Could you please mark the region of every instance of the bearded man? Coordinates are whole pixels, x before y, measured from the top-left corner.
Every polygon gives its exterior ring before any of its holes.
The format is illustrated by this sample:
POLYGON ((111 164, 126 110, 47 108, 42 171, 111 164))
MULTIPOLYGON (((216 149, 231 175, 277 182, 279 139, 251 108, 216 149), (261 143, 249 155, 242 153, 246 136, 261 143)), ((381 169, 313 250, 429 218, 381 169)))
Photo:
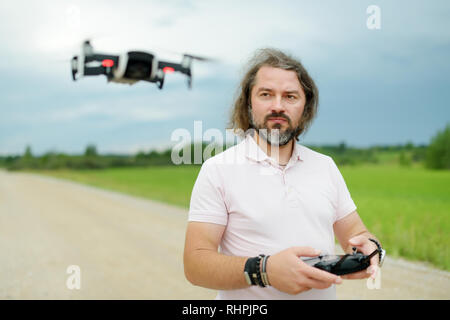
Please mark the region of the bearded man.
POLYGON ((314 151, 298 143, 299 137, 309 126, 317 113, 318 101, 318 89, 300 61, 276 49, 262 49, 257 52, 247 65, 248 69, 241 83, 231 116, 231 128, 246 133, 243 141, 204 162, 197 178, 192 192, 184 254, 184 267, 186 278, 194 285, 219 290, 217 299, 336 299, 335 285, 342 283, 342 279, 362 279, 372 275, 381 260, 380 253, 371 258, 371 268, 344 276, 339 276, 308 265, 301 258, 312 257, 322 254, 334 254, 336 237, 345 252, 351 253, 353 248, 368 255, 381 246, 375 236, 370 234, 360 218, 343 178, 332 158, 314 151))

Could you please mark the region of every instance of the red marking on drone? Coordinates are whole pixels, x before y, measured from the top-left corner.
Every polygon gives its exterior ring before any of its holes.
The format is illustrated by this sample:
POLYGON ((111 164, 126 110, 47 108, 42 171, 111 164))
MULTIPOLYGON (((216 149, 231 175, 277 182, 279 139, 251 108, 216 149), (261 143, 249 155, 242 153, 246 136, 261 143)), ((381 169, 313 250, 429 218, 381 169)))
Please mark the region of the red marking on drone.
POLYGON ((110 59, 106 59, 102 61, 102 66, 105 67, 110 67, 114 66, 114 61, 110 59))
POLYGON ((172 73, 176 70, 172 67, 169 67, 167 66, 163 68, 163 72, 166 73, 172 73))

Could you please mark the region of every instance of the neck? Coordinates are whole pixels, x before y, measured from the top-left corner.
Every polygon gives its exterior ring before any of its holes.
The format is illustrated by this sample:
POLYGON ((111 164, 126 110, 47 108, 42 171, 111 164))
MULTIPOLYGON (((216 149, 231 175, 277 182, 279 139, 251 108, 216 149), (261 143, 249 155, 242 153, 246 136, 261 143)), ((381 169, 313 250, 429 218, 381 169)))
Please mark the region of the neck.
POLYGON ((268 156, 272 158, 276 161, 281 165, 286 165, 289 161, 292 155, 294 142, 292 138, 286 145, 280 146, 273 146, 267 143, 267 141, 261 138, 258 134, 256 130, 254 136, 257 143, 263 151, 265 151, 268 156))

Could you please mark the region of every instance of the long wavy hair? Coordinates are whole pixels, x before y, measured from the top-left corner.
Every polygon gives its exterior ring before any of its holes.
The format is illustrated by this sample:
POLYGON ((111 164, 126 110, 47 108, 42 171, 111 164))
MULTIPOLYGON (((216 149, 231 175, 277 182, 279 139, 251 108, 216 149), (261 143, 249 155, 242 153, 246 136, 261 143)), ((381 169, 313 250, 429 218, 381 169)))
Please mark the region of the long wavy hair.
POLYGON ((303 66, 300 61, 288 55, 277 49, 269 48, 264 48, 256 51, 255 55, 247 63, 248 68, 238 88, 231 113, 229 124, 229 128, 241 134, 252 128, 249 109, 251 104, 251 92, 256 80, 256 75, 259 69, 263 66, 268 66, 282 69, 296 71, 298 79, 306 95, 306 103, 295 139, 298 141, 298 137, 308 129, 316 115, 318 107, 318 90, 313 80, 303 66))

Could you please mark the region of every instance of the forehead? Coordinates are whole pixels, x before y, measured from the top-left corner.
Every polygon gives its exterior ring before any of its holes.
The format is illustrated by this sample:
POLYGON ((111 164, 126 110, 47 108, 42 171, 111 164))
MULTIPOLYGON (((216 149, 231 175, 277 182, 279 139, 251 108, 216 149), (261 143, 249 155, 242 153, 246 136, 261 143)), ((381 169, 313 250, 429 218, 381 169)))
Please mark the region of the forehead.
POLYGON ((254 89, 261 87, 266 87, 271 88, 275 90, 301 90, 302 88, 300 83, 296 72, 292 70, 286 70, 269 66, 262 66, 258 71, 256 75, 256 79, 254 89))

